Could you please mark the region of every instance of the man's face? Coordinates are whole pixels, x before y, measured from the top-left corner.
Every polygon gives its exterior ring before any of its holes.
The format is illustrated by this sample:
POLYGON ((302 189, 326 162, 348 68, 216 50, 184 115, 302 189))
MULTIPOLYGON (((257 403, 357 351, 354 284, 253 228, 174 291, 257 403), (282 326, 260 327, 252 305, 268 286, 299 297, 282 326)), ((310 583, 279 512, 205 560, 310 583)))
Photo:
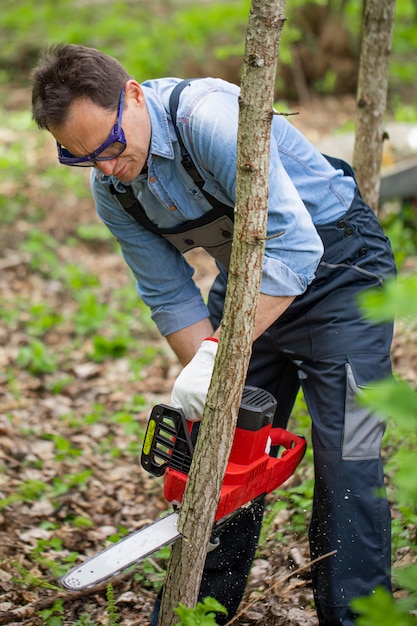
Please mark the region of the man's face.
MULTIPOLYGON (((146 106, 143 92, 139 84, 133 80, 129 80, 125 86, 125 106, 123 111, 121 123, 126 139, 126 148, 118 157, 103 161, 95 161, 94 166, 105 175, 113 175, 125 182, 130 182, 140 173, 146 163, 149 149, 151 133, 150 120, 146 106)), ((58 128, 51 128, 51 133, 59 143, 75 157, 82 157, 90 154, 105 142, 116 122, 116 112, 111 112, 97 105, 88 98, 80 98, 74 102, 64 125, 58 128)))

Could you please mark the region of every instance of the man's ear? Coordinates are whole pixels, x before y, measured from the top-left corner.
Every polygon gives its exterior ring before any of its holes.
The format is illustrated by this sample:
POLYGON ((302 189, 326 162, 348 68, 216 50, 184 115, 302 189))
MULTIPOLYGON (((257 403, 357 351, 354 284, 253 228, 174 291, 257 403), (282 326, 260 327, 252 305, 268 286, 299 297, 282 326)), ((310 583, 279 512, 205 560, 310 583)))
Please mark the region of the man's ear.
POLYGON ((129 79, 125 85, 125 100, 133 103, 133 102, 140 106, 144 104, 145 99, 143 91, 141 87, 138 82, 133 79, 129 79))

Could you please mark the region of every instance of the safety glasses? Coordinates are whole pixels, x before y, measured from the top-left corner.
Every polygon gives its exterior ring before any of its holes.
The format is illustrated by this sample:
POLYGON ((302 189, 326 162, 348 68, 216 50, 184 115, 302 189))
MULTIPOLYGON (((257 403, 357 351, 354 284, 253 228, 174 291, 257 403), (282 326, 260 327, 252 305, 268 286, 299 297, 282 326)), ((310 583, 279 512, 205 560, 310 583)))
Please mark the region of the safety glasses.
POLYGON ((94 166, 96 162, 114 159, 121 155, 126 147, 126 139, 121 124, 123 112, 124 94, 124 87, 121 92, 119 102, 117 114, 117 122, 113 127, 109 136, 103 144, 96 150, 88 155, 81 157, 76 157, 58 142, 57 143, 58 158, 60 163, 65 165, 72 166, 90 167, 94 166))

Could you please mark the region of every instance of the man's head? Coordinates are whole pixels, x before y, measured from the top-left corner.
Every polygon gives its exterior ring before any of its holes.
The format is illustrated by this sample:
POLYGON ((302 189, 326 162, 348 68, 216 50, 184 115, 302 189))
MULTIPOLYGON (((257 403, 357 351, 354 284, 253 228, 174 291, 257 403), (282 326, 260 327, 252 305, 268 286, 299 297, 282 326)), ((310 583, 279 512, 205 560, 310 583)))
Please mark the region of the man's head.
POLYGON ((76 45, 60 44, 44 50, 33 73, 32 115, 39 128, 49 130, 57 141, 60 162, 67 165, 93 165, 107 175, 113 174, 126 182, 138 175, 146 162, 150 138, 150 123, 143 92, 139 84, 131 77, 117 60, 95 49, 76 45))
POLYGON ((77 45, 65 44, 59 44, 45 49, 42 53, 38 64, 33 72, 32 110, 33 118, 40 128, 49 130, 53 127, 60 127, 65 123, 69 112, 74 101, 81 98, 88 98, 97 105, 111 111, 116 110, 121 90, 125 84, 131 77, 117 60, 95 49, 77 45))

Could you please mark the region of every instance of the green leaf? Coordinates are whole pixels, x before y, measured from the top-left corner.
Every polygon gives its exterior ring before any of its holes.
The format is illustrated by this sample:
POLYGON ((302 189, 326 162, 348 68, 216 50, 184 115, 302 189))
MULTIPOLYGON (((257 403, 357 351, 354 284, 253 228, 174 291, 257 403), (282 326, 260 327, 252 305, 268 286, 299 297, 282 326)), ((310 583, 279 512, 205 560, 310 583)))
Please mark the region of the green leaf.
POLYGON ((405 588, 412 592, 417 592, 417 562, 407 567, 402 568, 396 572, 397 579, 400 585, 405 588))
POLYGON ((371 596, 359 598, 355 599, 352 603, 352 610, 359 613, 359 617, 355 620, 355 626, 416 626, 416 619, 408 613, 412 605, 412 601, 395 601, 390 593, 385 588, 377 588, 371 596))
POLYGON ((386 281, 383 289, 372 289, 361 294, 359 298, 359 303, 369 317, 375 321, 381 322, 391 320, 397 318, 408 318, 415 319, 417 312, 417 275, 407 275, 386 281))
POLYGON ((181 604, 174 610, 180 618, 180 622, 176 623, 175 626, 216 626, 216 617, 215 613, 223 613, 227 615, 227 610, 215 599, 211 597, 206 597, 203 602, 198 602, 195 608, 189 608, 181 604))
POLYGON ((364 389, 362 393, 358 396, 358 401, 362 404, 366 404, 377 413, 386 418, 391 417, 395 418, 395 423, 406 431, 415 431, 417 414, 417 395, 406 382, 401 380, 390 379, 376 383, 370 388, 364 389))
POLYGON ((128 342, 127 338, 121 338, 109 339, 100 335, 96 335, 92 340, 94 351, 91 358, 96 362, 102 362, 109 357, 117 359, 125 355, 128 348, 128 342))

